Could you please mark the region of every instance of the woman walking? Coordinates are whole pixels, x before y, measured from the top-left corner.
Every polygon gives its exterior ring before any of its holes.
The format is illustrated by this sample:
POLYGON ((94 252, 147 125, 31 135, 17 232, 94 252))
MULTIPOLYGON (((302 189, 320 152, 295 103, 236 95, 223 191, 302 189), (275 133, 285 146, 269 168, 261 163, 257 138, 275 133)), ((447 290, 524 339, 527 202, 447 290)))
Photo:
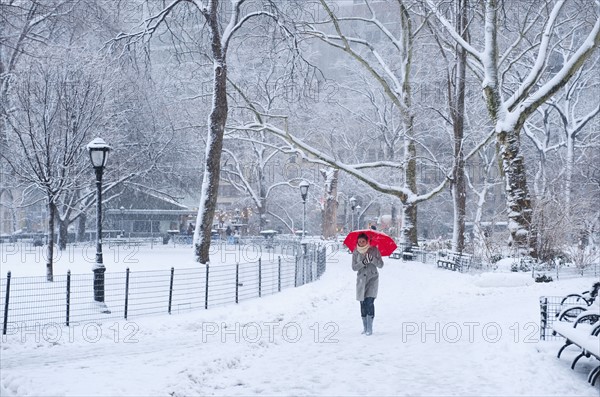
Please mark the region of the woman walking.
POLYGON ((357 243, 356 248, 353 252, 352 263, 352 270, 357 271, 356 298, 360 302, 361 314, 363 325, 363 334, 368 335, 372 334, 373 321, 375 313, 374 301, 377 296, 378 290, 379 274, 377 268, 383 268, 383 262, 381 254, 378 248, 369 244, 369 239, 366 233, 360 233, 357 238, 357 243))

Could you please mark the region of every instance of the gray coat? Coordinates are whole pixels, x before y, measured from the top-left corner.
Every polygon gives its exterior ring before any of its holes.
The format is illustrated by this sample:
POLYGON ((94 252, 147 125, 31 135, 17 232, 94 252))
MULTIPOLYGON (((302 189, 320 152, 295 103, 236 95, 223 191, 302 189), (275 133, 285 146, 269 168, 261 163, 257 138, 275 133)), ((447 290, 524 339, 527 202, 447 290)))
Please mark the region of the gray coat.
POLYGON ((379 250, 375 247, 371 246, 365 255, 359 253, 357 249, 354 250, 352 260, 352 270, 357 271, 356 298, 358 301, 362 301, 367 297, 377 298, 379 277, 377 268, 383 268, 383 261, 379 250), (372 262, 365 266, 362 261, 369 252, 373 257, 372 262))

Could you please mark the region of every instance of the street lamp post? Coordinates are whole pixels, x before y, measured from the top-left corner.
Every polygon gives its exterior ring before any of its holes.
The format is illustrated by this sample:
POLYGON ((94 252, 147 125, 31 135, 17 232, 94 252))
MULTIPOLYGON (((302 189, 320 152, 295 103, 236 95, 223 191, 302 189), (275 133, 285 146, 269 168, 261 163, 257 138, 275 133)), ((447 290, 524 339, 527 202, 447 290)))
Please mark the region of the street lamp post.
POLYGON ((354 215, 356 204, 356 199, 353 195, 349 200, 351 205, 351 220, 352 218, 351 226, 350 230, 354 230, 354 215))
POLYGON ((95 171, 96 179, 97 196, 96 209, 96 260, 92 270, 94 274, 94 280, 93 284, 94 294, 94 301, 100 303, 105 313, 109 313, 104 302, 105 301, 104 286, 104 274, 106 269, 103 263, 102 248, 102 181, 103 171, 106 165, 108 158, 108 154, 111 149, 102 138, 96 138, 87 145, 92 165, 95 171))
POLYGON ((302 258, 303 262, 302 273, 302 282, 304 285, 307 269, 307 243, 305 239, 306 233, 306 200, 310 184, 306 180, 302 180, 299 185, 301 195, 303 202, 303 212, 302 235, 302 239, 301 243, 302 247, 302 258))
POLYGON ((360 229, 360 211, 361 207, 362 206, 358 205, 354 208, 356 208, 357 214, 357 223, 356 228, 359 229, 360 229))
POLYGON ((121 221, 121 228, 120 226, 121 231, 120 236, 124 238, 124 213, 125 209, 124 206, 122 206, 120 207, 121 221))
POLYGON ((302 236, 304 239, 306 232, 305 234, 306 218, 306 200, 308 192, 309 187, 309 183, 305 180, 303 180, 299 185, 301 195, 303 202, 303 229, 302 236))

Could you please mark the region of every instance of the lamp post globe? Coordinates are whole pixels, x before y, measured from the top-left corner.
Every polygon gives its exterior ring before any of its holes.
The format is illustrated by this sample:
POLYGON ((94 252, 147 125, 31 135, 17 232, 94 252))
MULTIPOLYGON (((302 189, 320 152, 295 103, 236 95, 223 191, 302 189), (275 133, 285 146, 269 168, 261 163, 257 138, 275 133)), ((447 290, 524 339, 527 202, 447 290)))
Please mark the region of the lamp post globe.
POLYGON ((104 273, 106 269, 103 263, 102 248, 102 178, 104 169, 107 163, 109 153, 111 149, 109 145, 101 138, 95 138, 86 146, 89 152, 90 160, 95 172, 96 180, 96 259, 92 270, 94 274, 94 281, 93 285, 94 293, 94 300, 102 306, 102 312, 109 313, 104 302, 105 301, 104 290, 104 273))
POLYGON ((101 138, 96 138, 86 145, 90 156, 90 160, 94 169, 104 169, 108 160, 108 155, 111 149, 111 147, 101 138))

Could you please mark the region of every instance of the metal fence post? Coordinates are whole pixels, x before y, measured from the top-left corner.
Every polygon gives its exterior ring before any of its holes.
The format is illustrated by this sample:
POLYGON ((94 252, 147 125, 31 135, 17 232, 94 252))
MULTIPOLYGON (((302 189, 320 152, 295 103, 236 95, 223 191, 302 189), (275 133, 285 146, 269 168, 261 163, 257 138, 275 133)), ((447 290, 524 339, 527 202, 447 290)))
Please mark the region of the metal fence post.
POLYGON ((236 275, 235 284, 236 282, 235 289, 235 302, 236 304, 239 303, 239 263, 236 263, 236 275))
POLYGON ((315 269, 317 261, 317 258, 319 247, 313 247, 312 254, 311 252, 310 271, 310 281, 313 282, 315 277, 315 269))
POLYGON ((5 301, 4 315, 3 324, 3 335, 6 335, 7 330, 8 318, 9 301, 10 293, 10 287, 11 273, 12 272, 8 271, 7 276, 6 290, 5 301))
POLYGON ((299 256, 296 255, 295 260, 295 264, 294 281, 294 287, 297 287, 298 285, 298 268, 299 256))
POLYGON ((301 267, 302 273, 302 285, 306 284, 306 267, 307 251, 306 253, 307 247, 305 243, 304 247, 304 251, 302 257, 302 269, 301 267))
POLYGON ((322 274, 326 271, 327 267, 327 250, 325 247, 323 250, 322 273, 320 274, 322 274))
POLYGON ((66 326, 69 326, 70 322, 70 297, 71 293, 70 289, 71 285, 71 272, 69 269, 67 273, 66 286, 66 326))
POLYGON ((281 256, 278 256, 278 292, 281 292, 281 256))
POLYGON ((319 279, 322 274, 323 262, 322 264, 324 255, 323 254, 326 247, 321 247, 317 252, 317 270, 316 268, 317 274, 317 279, 319 279))
POLYGON ((129 287, 130 273, 130 269, 126 267, 126 272, 125 289, 125 293, 124 312, 124 319, 127 319, 128 313, 128 303, 129 287))
POLYGON ((322 276, 325 272, 327 267, 327 249, 325 246, 323 249, 322 256, 322 261, 321 274, 322 276))
POLYGON ((319 279, 321 274, 320 270, 321 268, 322 254, 323 248, 321 247, 319 247, 318 251, 317 249, 316 270, 316 277, 317 281, 319 279))
POLYGON ((206 263, 206 271, 205 290, 205 309, 208 309, 208 305, 209 289, 209 263, 206 263))
POLYGON ((545 340, 546 331, 548 314, 548 298, 546 297, 541 297, 540 300, 540 316, 541 314, 540 338, 541 340, 545 340))
POLYGON ((259 258, 258 261, 258 296, 261 297, 262 297, 262 258, 259 258))
POLYGON ((173 287, 174 277, 174 267, 172 267, 171 270, 170 281, 169 294, 168 309, 168 313, 171 314, 172 304, 173 287))

